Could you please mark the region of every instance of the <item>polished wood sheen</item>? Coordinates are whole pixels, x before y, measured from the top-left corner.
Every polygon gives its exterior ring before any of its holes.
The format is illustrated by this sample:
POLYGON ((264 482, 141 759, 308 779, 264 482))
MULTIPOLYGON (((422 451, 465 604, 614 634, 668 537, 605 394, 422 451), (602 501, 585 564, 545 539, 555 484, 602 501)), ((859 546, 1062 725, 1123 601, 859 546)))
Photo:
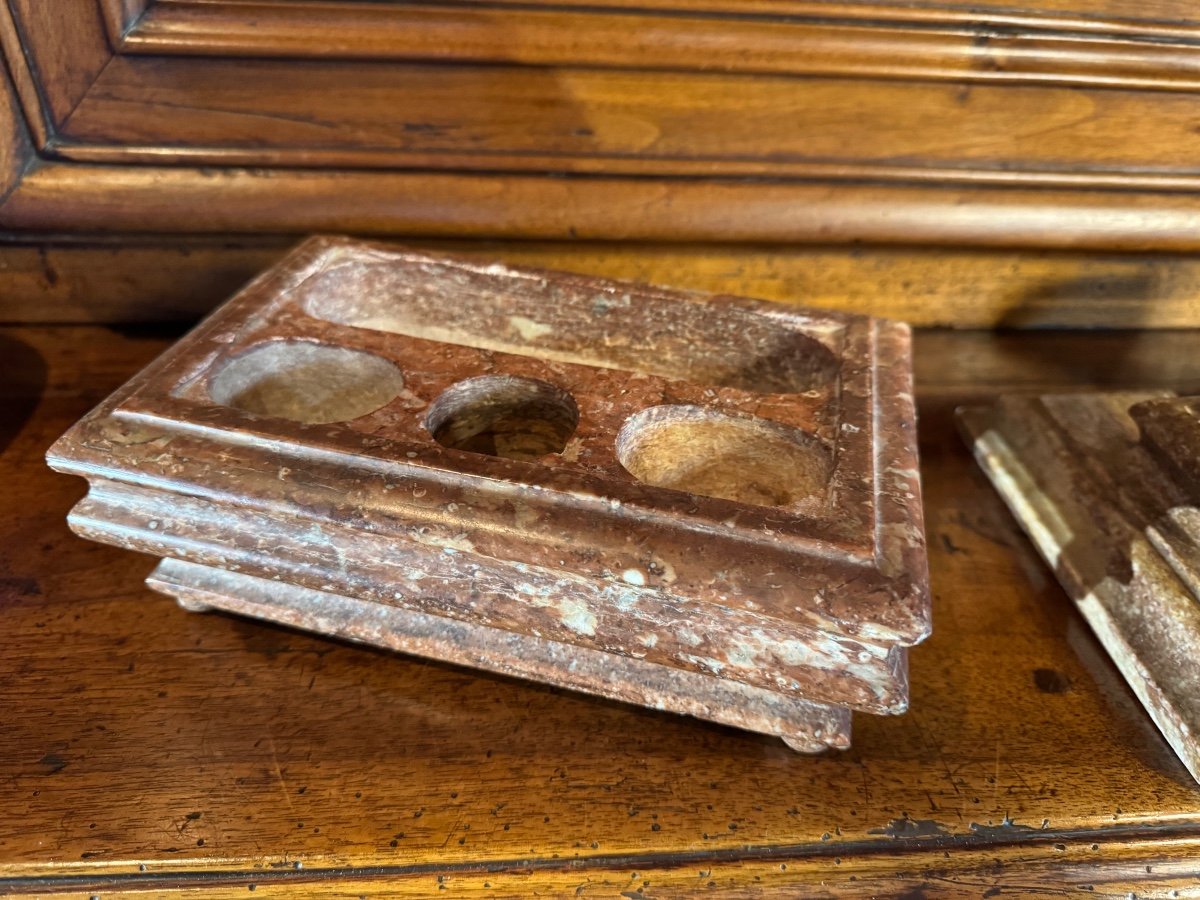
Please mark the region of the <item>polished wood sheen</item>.
POLYGON ((874 244, 1189 253, 1197 250, 1200 183, 1193 98, 1200 87, 1200 18, 1186 5, 1115 0, 1029 0, 1014 7, 789 0, 781 3, 678 0, 496 4, 194 0, 6 0, 0 7, 0 44, 35 153, 0 210, 0 228, 11 231, 211 234, 328 231, 411 237, 792 244, 874 244))
POLYGON ((818 886, 829 896, 978 896, 991 889, 1185 897, 1200 875, 1200 795, 952 431, 952 406, 1016 390, 1162 386, 1193 392, 1200 386, 1198 333, 918 333, 915 352, 934 605, 935 635, 912 655, 913 708, 898 719, 859 718, 854 749, 816 758, 798 757, 771 739, 328 641, 233 618, 187 614, 140 585, 153 560, 80 540, 66 531, 65 512, 83 493, 83 482, 44 470, 41 454, 66 427, 169 344, 173 337, 63 326, 2 329, 4 450, 0 466, 8 500, 0 514, 0 574, 6 632, 0 655, 0 893, 111 897, 140 892, 195 897, 269 896, 289 890, 320 896, 567 896, 797 896, 818 886))
POLYGON ((773 76, 738 78, 707 72, 649 75, 641 71, 493 67, 312 61, 305 64, 306 88, 298 92, 294 62, 115 58, 60 130, 61 155, 83 161, 144 157, 171 143, 171 157, 183 162, 482 169, 497 167, 594 173, 809 176, 1067 187, 1198 188, 1200 171, 1192 154, 1198 146, 1192 94, 1170 92, 1100 91, 1087 95, 1068 87, 1027 87, 810 78, 799 91, 795 79, 773 76), (872 141, 862 141, 864 123, 870 123, 872 141))
POLYGON ((362 59, 434 59, 445 61, 711 70, 751 73, 854 75, 890 79, 915 78, 992 82, 1141 86, 1167 90, 1194 90, 1199 59, 1185 47, 1195 32, 1184 24, 1144 19, 1107 20, 1095 16, 1073 19, 974 8, 968 15, 951 7, 917 7, 867 4, 791 3, 729 5, 669 2, 629 9, 630 4, 544 3, 523 7, 518 15, 500 5, 381 3, 285 4, 182 0, 161 0, 126 33, 123 48, 128 53, 204 55, 362 59))
MULTIPOLYGON (((1196 11, 1190 0, 1144 0, 1135 5, 1126 0, 990 0, 965 6, 955 0, 932 0, 906 5, 866 0, 844 3, 821 0, 653 0, 652 8, 683 12, 750 13, 784 15, 813 15, 835 11, 838 15, 869 20, 929 22, 947 21, 1023 24, 1048 21, 1073 25, 1084 31, 1118 28, 1161 33, 1186 31, 1196 11)), ((646 8, 646 0, 605 0, 600 5, 591 0, 492 0, 494 4, 512 7, 528 5, 577 7, 646 8)), ((205 3, 213 0, 181 0, 186 3, 205 3)))
MULTIPOLYGON (((1178 328, 1200 323, 1200 260, 1186 255, 1139 255, 866 247, 556 242, 475 242, 419 240, 415 246, 514 263, 896 318, 918 325, 1021 328, 1037 327, 1178 328)), ((34 241, 29 239, 0 243, 0 321, 33 323, 186 322, 206 312, 280 257, 295 241, 287 236, 180 238, 175 237, 34 241)))
POLYGON ((342 171, 154 168, 96 165, 57 165, 32 168, 0 211, 0 229, 59 232, 74 229, 114 234, 143 231, 219 234, 242 232, 348 232, 362 235, 649 242, 865 243, 969 244, 1009 248, 1030 246, 1073 250, 1194 252, 1200 249, 1200 194, 1177 193, 1169 206, 1151 193, 1100 193, 938 188, 934 193, 910 186, 851 184, 838 187, 800 181, 775 184, 766 192, 757 181, 665 180, 650 187, 640 178, 564 178, 516 174, 500 180, 481 174, 342 171), (1068 199, 1087 204, 1086 215, 1064 217, 1058 202, 1068 199))
POLYGON ((29 135, 26 130, 24 121, 18 111, 18 98, 14 85, 10 82, 0 79, 0 205, 18 185, 33 154, 29 135))
POLYGON ((150 5, 150 0, 99 0, 110 43, 116 45, 123 43, 126 39, 129 31, 145 13, 150 5))
POLYGON ((68 0, 49 4, 41 0, 5 0, 16 20, 15 33, 22 52, 6 43, 5 56, 12 69, 25 69, 21 64, 24 54, 29 54, 29 75, 36 84, 37 90, 35 116, 45 118, 52 127, 61 124, 84 97, 92 84, 112 58, 104 23, 104 11, 96 0, 68 0))

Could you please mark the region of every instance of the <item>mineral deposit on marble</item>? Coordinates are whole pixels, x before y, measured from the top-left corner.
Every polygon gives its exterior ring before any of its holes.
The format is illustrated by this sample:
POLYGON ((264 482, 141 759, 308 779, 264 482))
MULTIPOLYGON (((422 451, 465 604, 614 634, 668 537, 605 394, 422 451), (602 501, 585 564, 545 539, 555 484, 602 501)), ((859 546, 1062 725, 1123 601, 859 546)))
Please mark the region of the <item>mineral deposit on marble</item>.
POLYGON ((929 635, 930 617, 907 326, 882 320, 457 259, 335 238, 316 238, 256 280, 64 436, 48 453, 54 468, 88 477, 92 490, 70 515, 79 534, 164 557, 149 583, 192 608, 215 608, 776 735, 805 752, 848 745, 851 710, 893 715, 907 708, 906 648, 929 635))
POLYGON ((994 407, 960 409, 960 422, 979 462, 1076 604, 1143 705, 1195 779, 1200 780, 1200 666, 1200 451, 1200 400, 1161 392, 1004 397, 994 407))

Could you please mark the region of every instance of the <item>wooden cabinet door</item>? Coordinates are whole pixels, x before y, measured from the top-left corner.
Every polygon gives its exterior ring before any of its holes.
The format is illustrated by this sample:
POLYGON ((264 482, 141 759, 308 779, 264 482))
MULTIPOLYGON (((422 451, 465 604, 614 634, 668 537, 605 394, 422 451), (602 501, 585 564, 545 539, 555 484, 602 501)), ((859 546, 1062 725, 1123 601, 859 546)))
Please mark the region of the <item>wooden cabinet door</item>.
POLYGON ((678 241, 875 242, 1123 249, 1193 249, 1200 244, 1200 11, 1191 0, 1028 0, 904 3, 803 0, 493 0, 489 2, 349 2, 301 0, 0 0, 0 34, 8 67, 0 228, 64 231, 295 232, 330 230, 435 236, 678 241))

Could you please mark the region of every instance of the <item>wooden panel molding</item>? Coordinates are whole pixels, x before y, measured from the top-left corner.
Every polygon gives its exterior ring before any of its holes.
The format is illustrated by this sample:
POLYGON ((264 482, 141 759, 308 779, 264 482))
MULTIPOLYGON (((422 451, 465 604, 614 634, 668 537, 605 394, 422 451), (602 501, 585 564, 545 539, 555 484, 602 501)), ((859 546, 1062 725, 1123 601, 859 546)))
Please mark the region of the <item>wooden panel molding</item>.
POLYGON ((30 136, 20 109, 19 100, 13 81, 5 76, 0 68, 0 208, 8 196, 19 184, 34 155, 30 136))
POLYGON ((1056 248, 1138 252, 1200 250, 1200 195, 1120 192, 926 188, 911 186, 694 179, 582 178, 454 173, 221 169, 50 164, 31 171, 0 211, 0 229, 45 231, 227 233, 347 231, 356 234, 549 240, 808 243, 857 242, 1056 248))
MULTIPOLYGON (((986 0, 968 5, 955 0, 919 0, 904 4, 882 0, 747 0, 544 0, 486 0, 488 5, 513 8, 534 6, 668 10, 677 13, 714 13, 767 15, 791 17, 835 13, 851 18, 884 21, 979 21, 1012 24, 1055 22, 1077 26, 1082 30, 1106 30, 1135 28, 1148 33, 1162 34, 1173 33, 1195 22, 1196 9, 1191 0, 1146 0, 1134 3, 1129 0, 986 0)), ((214 0, 181 0, 179 2, 206 3, 214 0)), ((243 2, 239 0, 215 0, 219 2, 243 2)))
POLYGON ((365 59, 392 59, 694 70, 1005 83, 1043 83, 1193 90, 1200 84, 1200 29, 1195 24, 974 12, 968 17, 951 8, 864 5, 841 3, 782 3, 775 6, 708 8, 703 4, 652 4, 623 9, 618 5, 541 4, 513 9, 502 4, 257 2, 238 0, 160 0, 126 37, 123 51, 133 53, 365 59))
POLYGON ((5 0, 15 21, 2 23, 15 29, 15 39, 4 42, 5 52, 10 66, 24 65, 36 88, 38 108, 27 105, 26 113, 31 117, 45 116, 50 130, 67 119, 113 56, 105 24, 104 0, 63 0, 49 4, 43 0, 5 0))
POLYGON ((5 94, 13 99, 5 104, 5 115, 13 121, 8 130, 18 129, 26 131, 37 150, 44 150, 49 144, 52 132, 48 111, 45 107, 10 7, 5 2, 0 2, 0 49, 3 53, 4 67, 0 75, 5 82, 5 94))
POLYGON ((121 46, 129 32, 150 7, 153 0, 99 0, 110 43, 115 47, 121 46))
POLYGON ((1200 249, 1200 137, 1194 99, 1200 76, 1200 19, 1172 0, 1039 0, 1038 8, 976 11, 948 3, 907 6, 786 0, 672 0, 509 4, 381 3, 282 0, 66 0, 61 4, 0 1, 0 41, 22 116, 8 109, 9 135, 30 135, 26 151, 4 161, 9 195, 0 194, 0 229, 60 234, 294 235, 315 230, 423 239, 652 243, 664 245, 900 245, 1135 254, 1190 253, 1200 249), (1072 82, 1068 69, 1086 56, 1098 81, 1072 82), (1154 76, 1143 83, 1122 67, 1135 64, 1154 76))
POLYGON ((567 69, 310 61, 304 65, 305 89, 297 92, 295 65, 280 61, 117 58, 60 131, 59 155, 70 160, 111 162, 171 160, 199 164, 553 171, 598 174, 777 177, 1193 190, 1200 189, 1200 141, 1195 98, 1186 94, 1000 86, 763 77, 743 78, 710 73, 646 73, 567 69))

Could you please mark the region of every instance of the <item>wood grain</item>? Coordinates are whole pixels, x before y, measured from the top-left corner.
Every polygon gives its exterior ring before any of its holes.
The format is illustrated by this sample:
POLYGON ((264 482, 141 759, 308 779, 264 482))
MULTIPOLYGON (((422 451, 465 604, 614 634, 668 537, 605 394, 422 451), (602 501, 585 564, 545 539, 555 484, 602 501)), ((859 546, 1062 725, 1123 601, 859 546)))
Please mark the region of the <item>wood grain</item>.
POLYGON ((97 327, 3 329, 5 449, 0 468, 10 501, 0 513, 0 575, 7 626, 0 659, 0 855, 0 893, 114 895, 136 891, 217 897, 298 890, 320 896, 399 895, 517 896, 538 888, 548 894, 690 896, 704 887, 731 896, 788 896, 819 881, 830 896, 886 895, 975 896, 991 888, 1157 895, 1189 890, 1200 871, 1200 801, 1187 776, 972 463, 949 425, 952 405, 1019 387, 1107 384, 1200 386, 1200 335, 919 333, 916 353, 935 610, 935 636, 912 655, 913 710, 897 720, 859 719, 854 750, 815 758, 797 757, 776 741, 218 616, 189 615, 139 586, 152 560, 77 540, 63 522, 83 484, 42 469, 41 453, 66 426, 167 345, 169 338, 127 335, 97 327))
MULTIPOLYGON (((0 226, 11 231, 228 234, 336 231, 408 237, 798 244, 856 243, 1187 253, 1200 246, 1200 170, 1194 165, 1200 143, 1189 93, 981 83, 852 78, 799 78, 770 74, 475 63, 119 55, 112 59, 96 0, 57 5, 11 0, 0 17, 0 37, 40 157, 0 207, 0 226)), ((1181 73, 1194 63, 1189 20, 1170 21, 1169 6, 1143 8, 1082 0, 1074 20, 1057 4, 1028 28, 1074 41, 1134 41, 1102 53, 1101 73, 1114 73, 1140 52, 1184 54, 1159 71, 1181 73), (1123 13, 1088 25, 1086 15, 1123 13)), ((1025 13, 1012 12, 995 34, 979 34, 955 8, 787 2, 773 19, 757 2, 737 22, 771 27, 785 45, 792 26, 817 27, 821 9, 874 40, 884 35, 967 35, 1002 45, 1025 13)), ((292 16, 296 40, 324 39, 323 16, 361 16, 353 41, 371 41, 370 15, 417 14, 408 4, 259 2, 240 8, 292 16)), ((731 17, 731 7, 715 0, 664 0, 661 35, 731 17)), ((581 55, 606 45, 582 37, 587 17, 659 15, 618 2, 599 10, 572 3, 533 11, 568 17, 581 55)), ((679 37, 680 65, 704 66, 722 55, 679 37)), ((175 0, 169 8, 190 16, 231 13, 230 4, 175 0)), ((140 9, 105 0, 109 14, 140 9)), ((418 8, 449 15, 449 7, 431 2, 418 8)), ((502 45, 519 49, 522 41, 498 34, 502 45)), ((1065 60, 1068 48, 1054 45, 1050 56, 1065 60)), ((248 15, 233 33, 251 33, 248 15)), ((749 65, 760 57, 729 51, 749 65)), ((607 47, 624 53, 613 31, 607 47)))
POLYGON ((672 10, 524 7, 518 12, 500 7, 417 4, 191 2, 187 0, 160 0, 126 37, 122 52, 135 53, 303 58, 394 59, 667 69, 973 81, 1141 86, 1167 90, 1193 90, 1200 84, 1200 55, 1184 33, 1175 42, 1142 40, 1136 34, 1104 36, 1058 29, 1053 22, 1004 31, 982 16, 970 22, 867 19, 829 3, 785 18, 776 11, 725 13, 701 10, 684 17, 672 10))
MULTIPOLYGON (((988 11, 986 34, 954 5, 748 3, 737 17, 726 0, 663 0, 650 11, 627 3, 535 5, 526 18, 510 7, 336 3, 242 3, 240 20, 229 3, 168 0, 147 12, 229 25, 230 41, 268 35, 246 53, 270 53, 272 21, 298 42, 326 41, 329 53, 364 54, 358 60, 111 56, 100 12, 114 25, 143 8, 125 0, 74 0, 61 4, 13 0, 0 10, 0 39, 39 157, 4 169, 11 196, 0 195, 0 226, 13 231, 209 234, 343 231, 404 237, 779 245, 857 243, 1076 250, 1190 252, 1200 246, 1198 138, 1189 93, 970 83, 999 52, 1004 67, 1042 64, 1005 43, 1030 39, 1062 64, 1083 45, 1098 52, 1096 77, 1116 77, 1142 53, 1164 54, 1155 72, 1188 86, 1199 26, 1169 2, 1140 7, 1108 0, 1054 3, 1040 11, 988 11), (981 56, 943 82, 879 70, 885 80, 770 75, 772 66, 824 66, 822 46, 848 60, 866 60, 859 38, 896 60, 894 39, 919 41, 909 61, 918 66, 938 57, 925 42, 967 37, 981 56), (584 27, 607 17, 643 17, 662 26, 645 33, 676 48, 673 63, 661 43, 640 45, 610 29, 586 40, 584 27), (660 63, 715 71, 631 71, 580 66, 589 53, 610 53, 613 66, 629 48, 660 63), (436 65, 373 58, 379 47, 394 38, 427 43, 419 54, 466 48, 436 65), (463 40, 376 25, 392 16, 451 16, 463 40), (520 65, 476 65, 462 60, 501 46, 520 65), (737 51, 737 27, 755 28, 753 54, 737 51), (541 16, 564 16, 547 46, 541 16), (522 57, 526 40, 562 57, 522 57), (794 30, 858 28, 849 44, 833 33, 794 30), (318 26, 327 22, 350 23, 342 39, 318 26), (266 28, 251 28, 247 11, 262 12, 266 28), (696 44, 695 27, 719 45, 696 44)), ((917 321, 956 321, 918 310, 917 321)))
POLYGON ((0 69, 0 80, 4 81, 4 92, 16 98, 16 103, 7 105, 4 110, 5 126, 9 129, 16 128, 22 120, 34 147, 43 149, 49 141, 50 131, 46 111, 42 103, 36 79, 30 68, 12 12, 7 3, 0 3, 0 46, 4 59, 4 67, 0 69))
POLYGON ((1188 840, 1152 839, 1112 842, 1058 842, 1007 847, 956 848, 952 851, 914 847, 846 857, 800 858, 751 852, 698 857, 687 854, 603 860, 594 865, 552 860, 544 867, 522 859, 514 869, 495 866, 385 867, 366 872, 314 872, 264 871, 155 875, 152 869, 134 878, 19 879, 8 882, 12 895, 88 897, 87 890, 101 891, 103 896, 155 896, 224 900, 247 897, 250 888, 256 897, 306 896, 334 900, 359 900, 363 897, 427 898, 433 896, 481 898, 571 897, 691 898, 698 895, 728 898, 790 898, 811 896, 814 883, 820 885, 820 897, 891 897, 914 891, 913 896, 975 900, 989 890, 1017 894, 1040 891, 1050 894, 1161 898, 1187 897, 1197 867, 1188 840))
MULTIPOLYGON (((598 4, 591 0, 490 0, 494 5, 605 8, 648 8, 686 13, 709 12, 771 14, 785 16, 819 15, 835 7, 838 15, 872 20, 933 22, 979 20, 1012 23, 1069 21, 1095 29, 1143 27, 1164 30, 1187 28, 1195 20, 1195 6, 1188 0, 1149 0, 1145 2, 1130 0, 1003 0, 965 6, 956 0, 931 0, 903 5, 884 2, 831 2, 827 0, 652 0, 605 0, 598 4)), ((207 0, 184 0, 193 3, 207 0)))
POLYGON ((32 158, 33 154, 30 136, 20 109, 20 103, 13 82, 0 74, 0 206, 19 182, 32 158))
MULTIPOLYGON (((781 301, 891 317, 927 326, 1031 328, 1035 327, 1174 328, 1200 327, 1200 260, 1192 256, 989 251, 882 247, 646 244, 434 241, 417 239, 418 246, 510 262, 781 301)), ((144 238, 22 240, 0 243, 0 321, 33 323, 178 322, 195 320, 275 261, 296 239, 270 235, 238 238, 144 238)))
POLYGON ((1155 92, 1105 91, 827 79, 737 78, 716 74, 339 62, 226 61, 120 57, 112 62, 62 129, 60 154, 71 159, 152 162, 165 156, 180 162, 250 165, 373 166, 675 175, 753 175, 1028 185, 1198 189, 1200 140, 1190 95, 1155 92))
POLYGON ((880 243, 1152 252, 1200 250, 1200 195, 1138 192, 959 189, 740 180, 585 178, 428 173, 45 165, 30 173, 0 210, 0 229, 54 232, 156 232, 201 234, 334 232, 411 237, 731 243, 880 243))
POLYGON ((294 239, 282 238, 164 241, 137 239, 61 243, 25 240, 20 243, 0 243, 0 322, 89 323, 183 322, 197 319, 279 258, 294 239))
POLYGON ((112 57, 98 0, 61 0, 52 4, 40 0, 7 0, 23 50, 23 58, 37 84, 39 98, 51 132, 55 126, 66 120, 112 57))

